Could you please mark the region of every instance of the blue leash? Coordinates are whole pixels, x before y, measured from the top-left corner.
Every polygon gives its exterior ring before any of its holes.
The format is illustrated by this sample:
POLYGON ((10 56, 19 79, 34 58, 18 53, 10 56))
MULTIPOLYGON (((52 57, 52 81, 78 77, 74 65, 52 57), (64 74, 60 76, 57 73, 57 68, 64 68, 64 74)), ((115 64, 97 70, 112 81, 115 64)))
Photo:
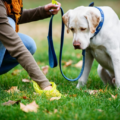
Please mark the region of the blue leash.
MULTIPOLYGON (((51 68, 52 68, 56 67, 58 63, 57 60, 57 59, 54 48, 52 36, 52 21, 54 16, 53 14, 50 20, 49 26, 48 37, 47 36, 48 40, 48 44, 49 48, 48 50, 49 58, 49 64, 51 68)), ((60 51, 59 60, 59 65, 61 73, 66 80, 71 81, 75 81, 79 79, 82 75, 84 70, 85 62, 85 50, 82 51, 83 59, 83 63, 81 71, 78 77, 74 79, 70 79, 65 76, 62 71, 62 66, 61 68, 62 64, 61 66, 62 55, 62 51, 64 40, 64 32, 65 26, 62 20, 62 24, 61 37, 60 51)), ((103 23, 100 23, 100 26, 97 27, 101 27, 96 33, 97 35, 98 31, 102 28, 103 23)), ((63 16, 64 13, 62 7, 61 8, 61 15, 63 16)), ((88 6, 94 6, 94 2, 93 2, 88 6)), ((104 18, 104 16, 102 17, 104 18)), ((103 20, 104 23, 104 19, 103 20)), ((100 11, 100 8, 99 9, 100 11)))
MULTIPOLYGON (((54 48, 52 36, 52 21, 54 16, 53 14, 50 20, 49 26, 48 37, 47 36, 48 40, 48 44, 49 48, 48 50, 49 56, 49 64, 51 68, 52 68, 56 67, 58 63, 57 60, 57 59, 54 48)), ((65 79, 67 79, 69 81, 75 81, 79 79, 81 77, 84 70, 85 60, 85 50, 82 51, 83 58, 83 62, 82 69, 78 77, 74 79, 70 79, 65 76, 62 71, 61 63, 62 55, 62 51, 64 40, 64 32, 65 26, 62 20, 62 24, 61 37, 60 51, 59 60, 59 65, 61 73, 65 79)), ((61 10, 61 15, 63 16, 64 13, 62 7, 61 10)))

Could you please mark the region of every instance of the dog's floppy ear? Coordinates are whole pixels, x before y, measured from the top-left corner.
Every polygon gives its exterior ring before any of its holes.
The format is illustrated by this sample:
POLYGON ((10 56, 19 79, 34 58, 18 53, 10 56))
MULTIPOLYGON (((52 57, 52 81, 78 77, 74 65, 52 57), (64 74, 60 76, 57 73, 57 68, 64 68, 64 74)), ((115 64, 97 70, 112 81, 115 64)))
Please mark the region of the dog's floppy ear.
POLYGON ((65 13, 62 17, 62 19, 67 28, 67 32, 68 34, 70 30, 69 27, 70 15, 71 10, 69 10, 69 11, 65 13))
POLYGON ((90 31, 91 33, 95 33, 96 29, 96 28, 99 24, 100 20, 100 17, 93 12, 91 11, 90 11, 86 13, 85 17, 87 20, 89 25, 90 31))

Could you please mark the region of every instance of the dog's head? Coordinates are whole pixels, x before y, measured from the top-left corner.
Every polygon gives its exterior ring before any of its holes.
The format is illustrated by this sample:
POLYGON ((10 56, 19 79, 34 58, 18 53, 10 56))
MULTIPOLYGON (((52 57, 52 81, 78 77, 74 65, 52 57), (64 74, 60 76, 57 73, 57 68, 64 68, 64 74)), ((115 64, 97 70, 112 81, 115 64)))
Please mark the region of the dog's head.
POLYGON ((90 10, 90 7, 85 7, 81 6, 81 7, 76 8, 72 10, 70 10, 64 14, 62 18, 65 25, 66 25, 67 29, 67 33, 69 33, 70 29, 73 33, 73 45, 75 48, 76 49, 85 49, 89 46, 90 42, 90 40, 91 36, 95 33, 96 29, 96 28, 98 25, 100 21, 100 17, 96 14, 95 13, 93 10, 90 10))

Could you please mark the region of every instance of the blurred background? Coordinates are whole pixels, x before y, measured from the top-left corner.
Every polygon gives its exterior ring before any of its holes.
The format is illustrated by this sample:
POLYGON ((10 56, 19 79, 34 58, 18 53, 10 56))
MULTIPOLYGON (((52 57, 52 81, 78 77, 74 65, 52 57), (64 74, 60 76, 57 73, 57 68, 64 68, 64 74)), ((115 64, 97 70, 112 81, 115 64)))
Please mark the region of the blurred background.
MULTIPOLYGON (((95 1, 89 0, 58 0, 56 1, 60 2, 65 12, 70 9, 83 5, 83 6, 87 6, 90 4, 88 3, 95 2, 95 6, 109 6, 113 8, 116 12, 120 14, 120 9, 119 11, 120 7, 120 0, 93 0, 95 1)), ((51 2, 51 0, 23 0, 24 6, 24 8, 29 9, 29 8, 33 8, 38 6, 42 6, 51 2)))

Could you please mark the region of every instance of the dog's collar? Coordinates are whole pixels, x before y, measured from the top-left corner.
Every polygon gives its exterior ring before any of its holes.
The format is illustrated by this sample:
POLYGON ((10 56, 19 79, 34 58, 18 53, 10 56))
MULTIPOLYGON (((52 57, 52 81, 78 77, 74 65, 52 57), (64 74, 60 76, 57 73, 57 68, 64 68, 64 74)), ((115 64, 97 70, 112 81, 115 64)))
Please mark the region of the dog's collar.
MULTIPOLYGON (((91 38, 91 39, 97 35, 100 31, 103 25, 104 21, 104 14, 102 10, 103 9, 98 8, 100 7, 94 7, 97 8, 100 12, 101 16, 101 20, 99 24, 96 29, 96 31, 92 37, 91 38)), ((88 6, 93 7, 94 6, 94 2, 93 2, 88 6)))

